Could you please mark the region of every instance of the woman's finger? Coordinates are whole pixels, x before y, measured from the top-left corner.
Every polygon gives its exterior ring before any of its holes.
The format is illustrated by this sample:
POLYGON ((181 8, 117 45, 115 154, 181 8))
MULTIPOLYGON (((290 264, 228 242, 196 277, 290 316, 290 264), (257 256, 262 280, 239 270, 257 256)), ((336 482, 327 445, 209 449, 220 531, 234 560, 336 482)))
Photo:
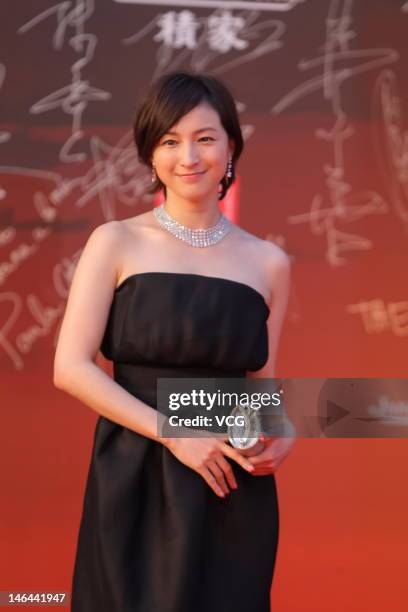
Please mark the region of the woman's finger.
POLYGON ((199 472, 210 487, 219 497, 225 497, 225 494, 222 489, 213 475, 208 469, 207 467, 204 467, 197 471, 199 472))
POLYGON ((271 469, 275 469, 277 466, 279 462, 277 462, 274 458, 273 460, 269 459, 269 460, 262 462, 255 466, 255 471, 271 469))
POLYGON ((207 462, 207 467, 216 479, 218 484, 227 495, 230 491, 228 487, 222 470, 215 460, 207 462))
POLYGON ((232 467, 230 463, 226 460, 222 454, 215 460, 222 470, 229 485, 232 489, 237 489, 238 487, 232 467))
POLYGON ((267 463, 265 462, 270 461, 270 457, 269 452, 267 455, 264 449, 259 454, 249 457, 249 460, 252 465, 257 466, 261 465, 263 463, 267 463))
POLYGON ((237 450, 225 443, 221 442, 220 441, 219 448, 224 455, 226 455, 238 463, 242 468, 251 473, 254 471, 254 467, 248 459, 241 455, 237 450))
POLYGON ((255 470, 267 468, 271 466, 273 467, 273 463, 274 464, 276 460, 269 457, 268 459, 264 459, 263 461, 259 461, 253 464, 255 468, 255 470))

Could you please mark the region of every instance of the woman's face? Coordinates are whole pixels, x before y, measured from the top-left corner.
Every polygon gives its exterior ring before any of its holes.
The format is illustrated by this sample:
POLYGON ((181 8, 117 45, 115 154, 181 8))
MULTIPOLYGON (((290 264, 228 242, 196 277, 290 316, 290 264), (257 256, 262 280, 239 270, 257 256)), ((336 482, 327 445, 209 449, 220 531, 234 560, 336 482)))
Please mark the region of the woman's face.
POLYGON ((166 187, 167 194, 173 191, 175 195, 191 199, 204 197, 213 193, 218 195, 218 186, 226 172, 229 156, 233 151, 233 142, 228 140, 228 136, 222 125, 217 111, 210 105, 203 102, 186 114, 161 137, 153 153, 152 161, 159 178, 166 187))

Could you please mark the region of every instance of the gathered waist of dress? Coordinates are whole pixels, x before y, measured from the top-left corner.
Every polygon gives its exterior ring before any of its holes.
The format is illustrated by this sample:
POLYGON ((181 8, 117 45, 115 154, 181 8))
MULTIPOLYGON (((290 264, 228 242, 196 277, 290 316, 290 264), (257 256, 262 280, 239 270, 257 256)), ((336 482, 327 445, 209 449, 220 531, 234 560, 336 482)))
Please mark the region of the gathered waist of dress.
POLYGON ((114 362, 113 366, 114 380, 132 394, 153 407, 157 406, 157 387, 158 379, 163 378, 245 378, 247 372, 241 369, 227 370, 213 367, 191 366, 167 366, 157 365, 135 364, 119 362, 114 362))

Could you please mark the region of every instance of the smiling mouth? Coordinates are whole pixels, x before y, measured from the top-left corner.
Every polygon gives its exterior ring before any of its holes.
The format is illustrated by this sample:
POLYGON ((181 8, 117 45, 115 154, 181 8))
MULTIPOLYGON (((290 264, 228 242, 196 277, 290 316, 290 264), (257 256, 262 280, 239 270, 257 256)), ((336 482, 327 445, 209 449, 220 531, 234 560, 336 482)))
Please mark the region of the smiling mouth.
POLYGON ((188 174, 176 175, 179 176, 193 176, 201 174, 205 173, 204 172, 204 171, 202 172, 197 172, 188 174))

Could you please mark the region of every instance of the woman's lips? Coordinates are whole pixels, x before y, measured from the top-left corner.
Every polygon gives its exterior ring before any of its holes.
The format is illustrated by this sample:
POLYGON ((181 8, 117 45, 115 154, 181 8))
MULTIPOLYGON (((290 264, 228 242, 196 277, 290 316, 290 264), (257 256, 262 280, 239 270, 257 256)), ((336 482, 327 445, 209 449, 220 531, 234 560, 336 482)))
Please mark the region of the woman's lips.
POLYGON ((186 175, 177 175, 183 180, 189 182, 193 182, 200 179, 200 177, 206 172, 200 172, 202 173, 197 173, 186 175))

